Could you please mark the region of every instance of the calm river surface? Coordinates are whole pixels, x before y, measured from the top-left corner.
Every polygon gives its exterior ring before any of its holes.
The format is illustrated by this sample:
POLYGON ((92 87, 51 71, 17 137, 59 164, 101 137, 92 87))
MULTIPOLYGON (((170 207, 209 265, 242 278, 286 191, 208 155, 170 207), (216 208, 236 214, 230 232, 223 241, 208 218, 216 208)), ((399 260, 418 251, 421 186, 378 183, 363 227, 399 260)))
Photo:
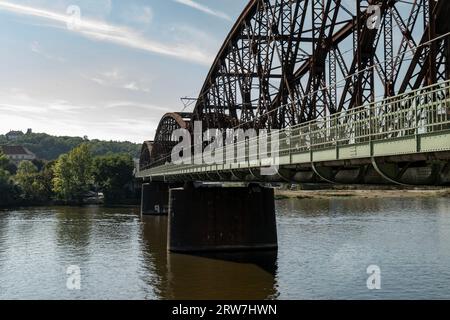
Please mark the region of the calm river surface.
POLYGON ((232 299, 329 299, 450 298, 450 198, 381 199, 336 198, 327 200, 287 200, 277 201, 279 252, 239 255, 234 254, 203 257, 166 253, 167 217, 141 217, 136 208, 37 208, 0 211, 0 299, 232 299), (68 277, 66 273, 68 265, 79 265, 81 272, 81 290, 69 290, 66 286, 68 277), (371 265, 378 265, 381 271, 381 290, 367 289, 367 268, 371 265))

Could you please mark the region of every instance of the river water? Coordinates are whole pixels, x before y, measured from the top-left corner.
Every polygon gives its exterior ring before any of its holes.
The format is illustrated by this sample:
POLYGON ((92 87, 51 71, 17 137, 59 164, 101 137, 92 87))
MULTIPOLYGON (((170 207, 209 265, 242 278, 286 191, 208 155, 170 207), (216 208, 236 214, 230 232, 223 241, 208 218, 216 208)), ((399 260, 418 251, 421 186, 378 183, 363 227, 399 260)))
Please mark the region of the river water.
POLYGON ((140 217, 137 208, 66 207, 34 208, 0 211, 0 299, 395 299, 450 298, 450 198, 376 199, 350 198, 296 199, 277 201, 277 217, 279 240, 279 252, 201 256, 173 254, 166 251, 167 217, 140 217), (380 289, 369 290, 367 281, 370 276, 369 284, 380 283, 380 289), (367 274, 368 266, 376 266, 377 274, 367 274), (80 290, 74 289, 73 283, 81 285, 80 290), (80 275, 72 272, 79 267, 80 275))

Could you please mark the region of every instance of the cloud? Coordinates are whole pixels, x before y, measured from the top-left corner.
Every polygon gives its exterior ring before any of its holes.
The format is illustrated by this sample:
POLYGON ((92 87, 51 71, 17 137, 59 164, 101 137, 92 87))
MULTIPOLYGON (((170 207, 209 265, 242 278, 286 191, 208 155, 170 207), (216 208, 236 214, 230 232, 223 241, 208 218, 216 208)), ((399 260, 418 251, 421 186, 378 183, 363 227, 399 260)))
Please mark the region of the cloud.
POLYGON ((94 77, 90 79, 92 81, 100 85, 105 86, 106 84, 106 82, 102 79, 94 77))
POLYGON ((153 22, 154 14, 152 8, 148 6, 143 6, 145 7, 135 5, 131 5, 124 10, 122 10, 122 16, 128 24, 131 23, 131 24, 144 25, 149 25, 153 22))
MULTIPOLYGON (((141 103, 134 101, 114 101, 105 105, 106 110, 107 109, 124 109, 128 110, 133 109, 140 109, 140 111, 144 110, 149 111, 155 111, 161 113, 165 113, 169 112, 174 109, 173 108, 164 106, 160 106, 156 105, 141 103)), ((158 114, 155 119, 159 120, 160 118, 159 114, 158 114)))
POLYGON ((105 101, 94 105, 67 101, 62 99, 55 99, 51 100, 43 99, 38 96, 31 96, 18 89, 0 90, 0 127, 6 130, 8 129, 32 128, 36 132, 44 132, 57 135, 78 136, 83 136, 87 134, 92 138, 96 138, 108 140, 127 140, 139 143, 153 137, 161 116, 172 108, 146 104, 134 101, 105 101), (140 116, 133 116, 133 114, 140 114, 140 116))
POLYGON ((148 93, 151 91, 147 88, 142 87, 135 82, 131 82, 126 84, 122 87, 125 89, 133 91, 139 91, 148 93))
POLYGON ((226 20, 230 21, 232 20, 230 16, 223 12, 212 9, 206 6, 196 2, 192 0, 173 0, 178 3, 192 8, 207 14, 226 20))
POLYGON ((99 21, 87 19, 82 17, 78 19, 73 15, 73 11, 69 14, 64 14, 29 6, 20 5, 4 1, 0 1, 0 10, 5 10, 17 14, 25 15, 48 20, 66 25, 68 29, 79 34, 94 40, 107 42, 126 47, 145 51, 161 55, 167 56, 208 66, 212 61, 213 55, 205 52, 201 49, 192 45, 180 43, 170 44, 170 45, 151 40, 144 37, 134 30, 126 27, 109 24, 99 21))
POLYGON ((149 24, 152 22, 153 18, 153 12, 151 8, 146 6, 147 7, 142 8, 142 10, 139 15, 138 13, 135 17, 135 20, 141 23, 145 24, 149 24))
POLYGON ((114 70, 108 71, 103 73, 103 77, 104 76, 107 78, 115 80, 119 80, 123 78, 123 77, 118 69, 112 69, 114 70))
POLYGON ((196 39, 196 43, 204 48, 210 52, 218 52, 223 42, 220 41, 207 31, 197 28, 187 24, 182 24, 176 23, 171 26, 169 30, 173 38, 176 41, 180 43, 186 43, 186 39, 196 39))
POLYGON ((157 127, 158 121, 148 117, 143 117, 138 119, 116 118, 107 119, 110 121, 86 119, 82 122, 76 117, 64 117, 63 119, 37 114, 30 115, 22 114, 10 114, 0 117, 0 128, 4 129, 4 134, 8 130, 12 130, 32 128, 34 132, 44 132, 50 134, 61 136, 77 136, 82 137, 88 134, 90 139, 96 139, 120 141, 129 141, 137 143, 141 143, 145 140, 149 140, 154 137, 156 130, 152 129, 157 127), (89 132, 86 131, 86 126, 89 126, 89 132), (121 128, 120 132, 116 128, 121 128))
POLYGON ((46 59, 60 62, 62 63, 66 61, 64 58, 58 57, 50 54, 45 51, 37 41, 35 41, 31 43, 30 47, 31 51, 45 58, 46 59))
POLYGON ((94 108, 93 106, 87 106, 75 104, 72 104, 65 100, 59 99, 47 100, 43 100, 37 97, 33 97, 19 89, 11 89, 6 91, 0 91, 0 111, 12 112, 17 114, 21 113, 30 115, 34 114, 36 115, 51 114, 56 111, 62 114, 76 114, 94 108))
POLYGON ((105 87, 125 89, 131 91, 149 93, 150 89, 147 87, 148 82, 143 80, 139 80, 131 79, 127 76, 117 69, 113 69, 113 70, 105 72, 100 73, 96 73, 93 75, 80 74, 82 78, 87 79, 97 84, 105 87))

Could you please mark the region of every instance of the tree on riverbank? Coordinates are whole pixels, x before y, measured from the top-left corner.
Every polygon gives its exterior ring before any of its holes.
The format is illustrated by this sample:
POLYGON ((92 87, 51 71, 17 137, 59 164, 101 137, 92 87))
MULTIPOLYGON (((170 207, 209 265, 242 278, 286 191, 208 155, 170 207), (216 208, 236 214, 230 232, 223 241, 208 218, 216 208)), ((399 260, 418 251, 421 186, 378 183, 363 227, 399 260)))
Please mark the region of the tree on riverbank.
POLYGON ((21 192, 21 198, 24 203, 36 204, 39 203, 48 203, 52 198, 52 182, 53 176, 52 165, 42 165, 41 170, 29 161, 22 161, 19 165, 14 179, 21 192))
POLYGON ((0 168, 4 169, 5 171, 5 169, 9 164, 9 160, 5 154, 0 150, 0 168))
POLYGON ((140 154, 141 144, 126 142, 111 141, 91 140, 86 137, 58 137, 43 133, 34 133, 30 132, 19 136, 14 140, 10 140, 4 135, 0 135, 0 145, 20 145, 28 149, 35 154, 39 159, 43 159, 48 161, 55 160, 61 155, 66 153, 84 143, 86 143, 90 146, 92 155, 95 156, 99 156, 106 155, 110 153, 118 154, 119 153, 124 153, 132 155, 134 157, 139 157, 140 154))
POLYGON ((74 202, 81 204, 86 193, 89 191, 92 184, 92 157, 89 146, 86 144, 82 144, 71 151, 67 154, 61 155, 56 162, 54 167, 53 190, 58 200, 61 200, 67 203, 74 202))
POLYGON ((121 154, 116 155, 112 155, 97 157, 93 160, 93 177, 96 185, 104 194, 106 204, 114 204, 121 203, 124 199, 131 196, 131 192, 127 186, 133 182, 133 176, 134 164, 131 155, 121 154))
POLYGON ((0 151, 0 207, 13 205, 18 202, 19 198, 19 190, 15 185, 10 172, 9 173, 8 169, 11 165, 9 159, 0 151))
POLYGON ((10 174, 6 170, 0 169, 0 207, 8 206, 16 204, 18 202, 19 192, 17 188, 15 186, 11 178, 10 174))
POLYGON ((36 162, 22 161, 16 169, 15 166, 13 172, 9 171, 12 164, 6 156, 0 154, 0 207, 5 207, 17 205, 31 205, 48 204, 54 200, 68 204, 82 204, 90 192, 102 191, 104 195, 106 204, 134 203, 136 196, 134 190, 134 163, 130 154, 113 154, 97 157, 92 156, 91 149, 88 144, 82 144, 66 154, 61 155, 57 161, 40 161, 36 162))
POLYGON ((39 198, 39 186, 35 183, 35 179, 38 173, 38 169, 34 164, 29 161, 23 161, 19 164, 15 178, 15 180, 20 188, 22 192, 22 198, 26 201, 33 201, 39 198))

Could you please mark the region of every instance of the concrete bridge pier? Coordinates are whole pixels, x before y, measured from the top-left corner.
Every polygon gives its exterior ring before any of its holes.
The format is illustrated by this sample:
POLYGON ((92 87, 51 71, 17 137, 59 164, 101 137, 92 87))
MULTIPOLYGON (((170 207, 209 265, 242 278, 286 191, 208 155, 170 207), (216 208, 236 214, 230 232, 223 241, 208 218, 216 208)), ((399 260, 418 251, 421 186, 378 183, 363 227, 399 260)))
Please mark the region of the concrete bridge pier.
POLYGON ((141 197, 141 214, 146 215, 163 215, 168 213, 169 193, 169 184, 161 182, 151 182, 142 184, 141 197))
POLYGON ((266 188, 256 184, 251 184, 247 187, 228 187, 217 185, 210 186, 206 185, 196 186, 188 184, 182 188, 170 189, 170 196, 168 230, 168 250, 175 252, 203 252, 226 251, 271 250, 277 249, 277 236, 274 199, 274 189, 266 188))

